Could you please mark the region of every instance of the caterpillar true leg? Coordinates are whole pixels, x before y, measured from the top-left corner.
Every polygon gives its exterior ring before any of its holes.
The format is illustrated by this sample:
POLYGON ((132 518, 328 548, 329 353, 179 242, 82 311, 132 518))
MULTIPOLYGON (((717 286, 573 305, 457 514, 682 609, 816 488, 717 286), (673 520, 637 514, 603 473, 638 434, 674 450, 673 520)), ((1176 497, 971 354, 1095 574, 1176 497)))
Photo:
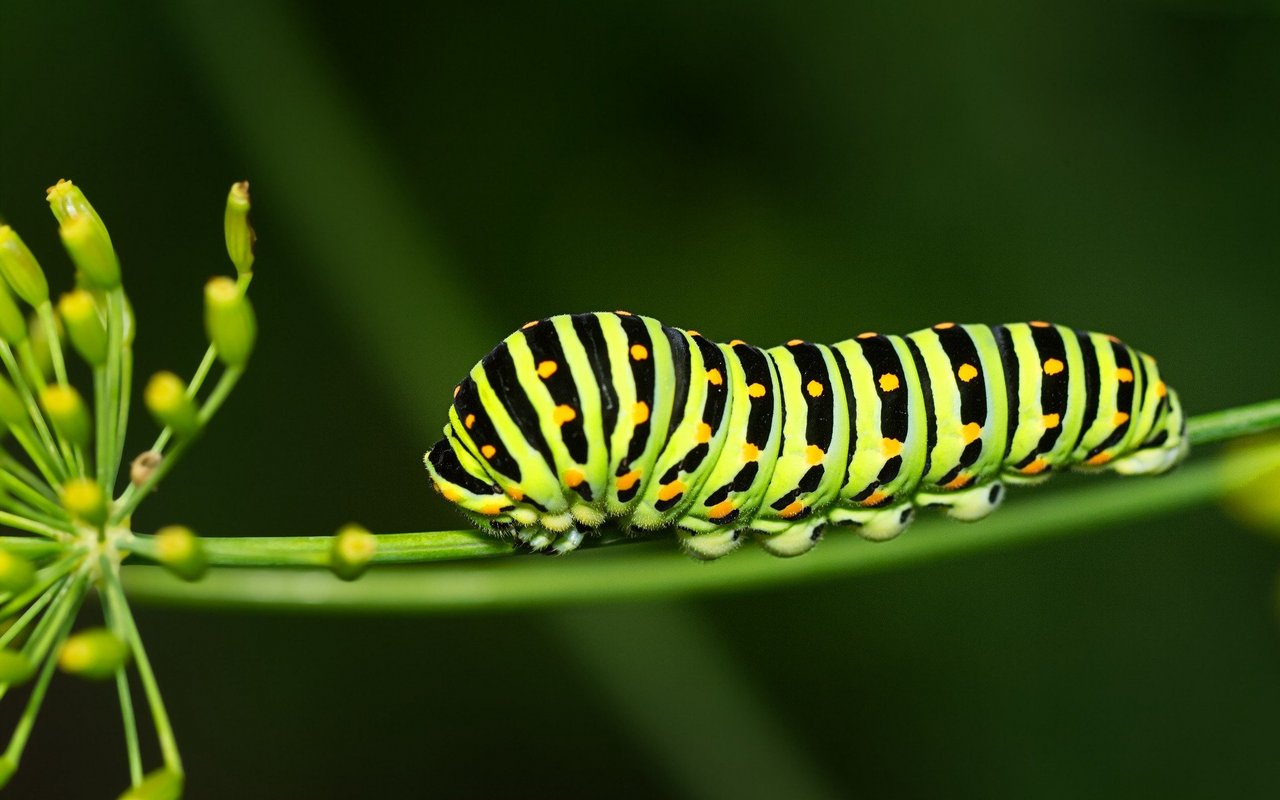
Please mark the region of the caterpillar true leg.
POLYGON ((736 340, 725 344, 624 311, 560 316, 528 323, 483 358, 456 388, 443 438, 425 458, 435 488, 484 530, 516 536, 532 549, 566 553, 610 517, 624 529, 678 528, 682 547, 696 558, 715 559, 737 548, 747 530, 771 553, 790 557, 814 547, 824 524, 852 527, 865 538, 882 542, 905 530, 918 506, 942 505, 956 519, 978 520, 1000 505, 1007 485, 1038 482, 1065 468, 1147 475, 1168 470, 1186 454, 1185 418, 1176 395, 1164 382, 1154 359, 1109 336, 1036 321, 992 326, 943 323, 902 336, 864 333, 830 346, 795 340, 767 349, 736 340))

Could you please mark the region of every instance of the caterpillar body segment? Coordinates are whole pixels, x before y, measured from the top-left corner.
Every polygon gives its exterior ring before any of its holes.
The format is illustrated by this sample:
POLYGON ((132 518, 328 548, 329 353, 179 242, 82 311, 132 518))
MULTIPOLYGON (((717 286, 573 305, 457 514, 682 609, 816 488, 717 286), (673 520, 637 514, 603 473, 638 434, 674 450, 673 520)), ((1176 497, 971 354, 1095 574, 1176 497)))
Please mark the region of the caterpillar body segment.
POLYGON ((435 488, 483 530, 516 537, 534 550, 569 552, 610 517, 627 529, 675 528, 686 551, 699 558, 717 559, 751 536, 777 556, 794 556, 811 549, 828 526, 850 527, 872 541, 890 539, 907 527, 920 507, 940 507, 959 520, 980 520, 1003 502, 1006 484, 1036 484, 1060 469, 1111 470, 1125 474, 1155 474, 1173 467, 1186 453, 1185 417, 1175 393, 1166 386, 1153 359, 1108 336, 1035 321, 994 326, 944 323, 902 337, 867 333, 830 346, 795 340, 766 350, 736 340, 725 344, 624 311, 560 316, 528 323, 485 356, 456 388, 443 438, 424 458, 435 488))

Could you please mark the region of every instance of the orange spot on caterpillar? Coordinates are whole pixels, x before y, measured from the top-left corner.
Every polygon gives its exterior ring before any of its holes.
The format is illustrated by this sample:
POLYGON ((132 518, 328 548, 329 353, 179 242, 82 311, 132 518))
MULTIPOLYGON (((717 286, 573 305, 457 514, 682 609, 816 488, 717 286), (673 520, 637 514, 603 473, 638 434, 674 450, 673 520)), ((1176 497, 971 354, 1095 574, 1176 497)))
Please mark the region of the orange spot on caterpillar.
POLYGON ((712 435, 712 430, 710 425, 705 422, 699 422, 695 432, 695 440, 699 443, 708 443, 712 435))
POLYGON ((729 342, 730 347, 747 344, 744 340, 738 339, 734 339, 729 342))
POLYGON ((528 322, 521 326, 521 330, 526 330, 531 328, 539 324, 540 320, 533 320, 528 322))
POLYGON ((822 395, 825 387, 819 382, 815 380, 810 380, 806 386, 807 393, 812 397, 818 397, 822 395))
POLYGON ((860 340, 863 340, 877 337, 879 334, 873 331, 867 331, 869 332, 864 332, 857 335, 856 338, 860 340))
POLYGON ((700 332, 697 330, 692 330, 692 329, 685 332, 692 337, 701 336, 700 332))
POLYGON ((473 427, 476 418, 475 414, 468 414, 464 420, 464 427, 469 430, 473 427))
POLYGON ((1047 328, 1051 327, 1050 323, 1039 320, 1029 322, 1031 327, 1040 328, 1047 328))
POLYGON ((525 495, 524 491, 518 486, 513 485, 506 490, 507 495, 514 500, 518 502, 524 499, 525 495))
POLYGON ((500 513, 503 509, 504 503, 501 501, 493 501, 487 502, 477 509, 477 513, 488 516, 494 516, 500 513))
POLYGON ((558 425, 562 425, 573 420, 577 417, 577 412, 569 405, 562 404, 556 406, 553 411, 553 421, 558 425))
POLYGON ((642 361, 647 359, 649 354, 647 348, 643 345, 638 343, 632 345, 629 352, 632 359, 638 361, 642 361))
POLYGON ((967 486, 972 480, 972 475, 961 474, 951 481, 943 485, 943 488, 950 490, 958 490, 967 486))
POLYGON ((806 457, 806 462, 811 465, 815 465, 821 463, 826 455, 823 449, 817 445, 807 445, 805 453, 806 457))
POLYGON ((1060 425, 1061 419, 1059 413, 1043 414, 1042 420, 1043 424, 1046 429, 1051 429, 1056 428, 1060 425))
POLYGON ((481 454, 487 459, 491 459, 496 453, 496 447, 489 444, 481 446, 481 454))
POLYGON ((787 342, 787 346, 794 346, 806 343, 801 339, 792 339, 787 342))
POLYGON ((871 507, 877 506, 883 503, 889 498, 888 494, 879 490, 877 490, 860 502, 862 506, 871 507))
POLYGON ((957 375, 960 380, 967 383, 978 375, 978 371, 976 367, 971 364, 966 363, 966 364, 961 365, 957 372, 957 375))
POLYGON ((585 476, 583 472, 576 468, 570 468, 563 473, 564 484, 571 488, 577 487, 585 480, 585 476))
POLYGON ((735 508, 735 504, 733 500, 727 499, 711 507, 708 511, 708 516, 712 521, 728 516, 735 508))
POLYGON ((962 438, 966 445, 980 438, 982 431, 982 426, 975 422, 970 422, 963 426, 961 430, 962 438))
POLYGON ((720 372, 717 368, 713 368, 705 373, 709 383, 718 386, 723 384, 723 378, 720 372))
POLYGON ((1111 460, 1113 456, 1110 453, 1102 452, 1086 460, 1085 463, 1091 466, 1099 466, 1105 464, 1111 460))
POLYGON ((1131 369, 1125 367, 1121 367, 1116 370, 1116 378, 1123 383, 1130 383, 1135 379, 1131 369))
POLYGON ((890 392, 900 388, 900 381, 897 375, 890 373, 884 373, 879 377, 878 381, 880 388, 883 392, 890 392))
POLYGON ((461 387, 459 386, 461 385, 456 385, 453 390, 452 397, 456 398, 460 392, 461 387))
POLYGON ((632 416, 634 425, 640 425, 648 421, 650 416, 650 410, 648 404, 642 400, 634 404, 632 411, 632 416))
POLYGON ((955 322, 943 322, 937 324, 933 326, 935 330, 947 330, 955 327, 955 322))
POLYGON ((757 460, 759 456, 759 449, 757 445, 748 442, 743 444, 742 451, 743 459, 749 462, 757 460))
POLYGON ((1167 395, 1167 384, 1163 381, 1161 381, 1156 384, 1155 391, 1157 397, 1162 398, 1167 395))
POLYGON ((1118 427, 1126 422, 1130 419, 1129 413, 1117 411, 1114 415, 1112 421, 1114 426, 1118 427))
POLYGON ((780 516, 785 519, 790 519, 800 514, 805 508, 805 504, 801 501, 797 500, 792 502, 780 511, 780 516))
POLYGON ((1064 369, 1064 365, 1062 361, 1056 358, 1048 358, 1043 364, 1043 369, 1044 373, 1051 376, 1061 373, 1064 369))
POLYGON ((685 483, 679 480, 677 480, 668 484, 662 485, 659 490, 657 496, 660 501, 668 501, 682 494, 687 488, 685 483))
POLYGON ((886 438, 882 438, 881 449, 882 453, 885 458, 891 458, 900 455, 903 447, 903 443, 895 438, 886 438))
POLYGON ((558 369, 558 365, 555 361, 547 360, 537 363, 536 371, 540 378, 546 379, 554 375, 558 369))
POLYGON ((1050 466, 1047 461, 1042 458, 1037 458, 1019 470, 1024 474, 1031 475, 1039 474, 1050 466))
POLYGON ((637 482, 641 475, 641 471, 634 469, 621 476, 616 478, 615 485, 618 490, 623 491, 631 489, 637 482))
POLYGON ((455 503, 461 500, 463 496, 461 491, 455 487, 450 485, 446 485, 442 487, 438 487, 441 494, 447 500, 455 503))
POLYGON ((767 392, 766 387, 759 383, 752 383, 747 387, 747 391, 750 397, 757 398, 765 396, 767 392))
POLYGON ((632 312, 621 310, 615 310, 615 314, 622 316, 633 316, 632 312))

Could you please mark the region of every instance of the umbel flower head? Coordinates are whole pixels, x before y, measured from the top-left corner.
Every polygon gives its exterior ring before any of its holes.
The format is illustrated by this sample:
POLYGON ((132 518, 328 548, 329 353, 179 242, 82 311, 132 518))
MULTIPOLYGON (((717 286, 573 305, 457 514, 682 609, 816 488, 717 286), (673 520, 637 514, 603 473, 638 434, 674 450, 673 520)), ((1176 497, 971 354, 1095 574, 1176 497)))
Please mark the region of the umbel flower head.
POLYGON ((188 528, 168 525, 152 537, 132 531, 133 513, 205 429, 244 371, 256 340, 256 323, 246 293, 252 279, 254 233, 250 225, 248 183, 235 184, 228 195, 224 219, 225 237, 235 276, 213 278, 205 288, 205 326, 211 345, 189 381, 167 371, 151 377, 142 399, 161 430, 153 446, 121 470, 132 384, 135 320, 123 285, 121 264, 105 224, 79 187, 62 179, 48 190, 48 200, 75 273, 66 293, 53 300, 45 270, 15 230, 0 224, 0 431, 8 434, 0 451, 0 611, 0 701, 24 703, 18 722, 0 756, 0 789, 17 770, 41 705, 56 670, 90 680, 114 680, 121 703, 131 782, 121 798, 156 800, 182 795, 183 769, 165 707, 118 577, 121 562, 132 555, 156 561, 188 581, 200 578, 207 566, 200 539, 188 528), (137 671, 163 762, 148 772, 144 769, 128 670, 137 671), (77 614, 90 590, 101 597, 106 625, 75 631, 77 614), (69 380, 66 360, 74 354, 88 366, 92 384, 77 388, 69 380))

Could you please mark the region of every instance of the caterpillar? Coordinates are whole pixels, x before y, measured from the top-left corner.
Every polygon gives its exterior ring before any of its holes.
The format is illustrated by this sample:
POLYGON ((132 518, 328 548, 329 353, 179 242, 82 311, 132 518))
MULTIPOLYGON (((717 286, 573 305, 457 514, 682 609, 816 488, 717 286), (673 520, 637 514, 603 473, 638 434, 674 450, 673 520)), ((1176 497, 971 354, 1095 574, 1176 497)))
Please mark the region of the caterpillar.
POLYGON ((980 520, 1003 502, 1006 484, 1036 484, 1062 468, 1152 475, 1172 468, 1187 452, 1186 419, 1175 392, 1163 382, 1154 359, 1109 336, 1038 321, 997 325, 943 323, 899 337, 868 332, 830 346, 795 340, 765 350, 737 340, 722 344, 644 316, 619 311, 556 316, 527 323, 485 356, 455 388, 443 437, 424 457, 434 488, 484 531, 515 538, 534 550, 559 554, 575 550, 587 534, 611 518, 625 529, 675 529, 685 551, 699 559, 716 559, 734 550, 748 533, 773 555, 795 556, 811 550, 828 526, 850 527, 871 541, 891 539, 907 527, 919 507, 941 507, 958 520, 980 520))

